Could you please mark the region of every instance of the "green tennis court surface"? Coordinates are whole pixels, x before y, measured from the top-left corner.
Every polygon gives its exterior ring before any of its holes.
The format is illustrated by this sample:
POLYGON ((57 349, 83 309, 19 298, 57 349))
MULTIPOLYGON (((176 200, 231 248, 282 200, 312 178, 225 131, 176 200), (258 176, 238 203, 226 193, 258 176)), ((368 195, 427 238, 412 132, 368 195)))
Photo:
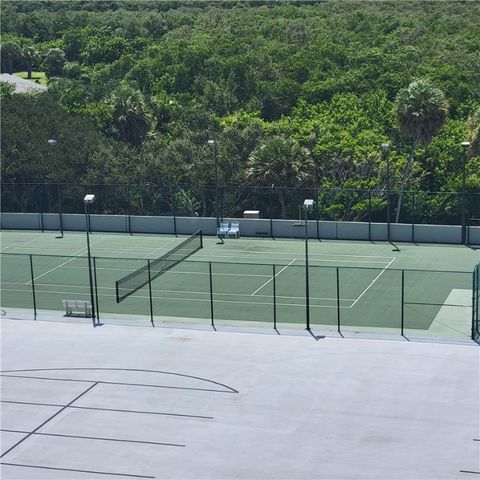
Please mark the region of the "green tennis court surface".
MULTIPOLYGON (((383 333, 399 333, 402 324, 407 335, 423 335, 456 338, 470 338, 471 325, 472 270, 479 259, 479 252, 461 246, 419 245, 400 245, 400 251, 392 251, 392 245, 385 243, 310 240, 309 245, 309 299, 310 325, 313 331, 363 331, 383 333)), ((152 304, 155 324, 163 322, 183 322, 210 325, 213 319, 215 325, 245 325, 247 321, 263 325, 305 328, 306 304, 304 242, 300 240, 243 239, 227 240, 226 245, 218 245, 216 238, 205 237, 203 248, 156 279, 152 283, 152 304)), ((63 239, 51 233, 4 231, 2 235, 2 309, 33 313, 33 282, 37 313, 61 318, 63 313, 62 299, 90 299, 85 233, 66 233, 63 239)), ((115 302, 115 282, 122 277, 146 265, 147 259, 156 259, 183 241, 187 237, 105 234, 93 233, 91 239, 97 288, 96 292, 101 323, 121 319, 150 323, 150 298, 148 285, 140 289, 120 303, 115 302)))

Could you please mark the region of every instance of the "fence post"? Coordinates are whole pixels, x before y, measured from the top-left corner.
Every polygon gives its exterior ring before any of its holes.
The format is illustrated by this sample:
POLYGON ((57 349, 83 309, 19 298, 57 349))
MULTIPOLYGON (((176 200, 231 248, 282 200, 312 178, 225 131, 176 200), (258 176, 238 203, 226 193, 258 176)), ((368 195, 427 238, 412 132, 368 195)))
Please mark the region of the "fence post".
POLYGON ((150 314, 152 326, 155 327, 153 316, 153 305, 152 294, 151 279, 151 275, 150 260, 147 260, 148 272, 149 297, 150 307, 150 314))
POLYGON ((368 193, 368 236, 370 242, 371 240, 371 191, 369 188, 368 193))
POLYGON ((337 302, 337 330, 340 335, 341 335, 340 322, 340 292, 339 271, 339 267, 336 267, 336 282, 337 302))
POLYGON ((171 191, 172 202, 173 218, 173 226, 174 234, 177 238, 177 231, 176 212, 175 193, 175 186, 172 186, 171 191))
POLYGON ((415 191, 413 191, 412 194, 412 243, 415 243, 415 226, 416 210, 415 195, 415 191))
POLYGON ((36 296, 35 289, 34 276, 33 263, 32 254, 29 255, 30 261, 31 280, 32 286, 33 303, 34 311, 34 320, 36 320, 37 313, 36 304, 36 296))
POLYGON ((404 269, 402 269, 402 277, 401 296, 401 335, 404 336, 404 289, 404 283, 405 285, 404 276, 404 269))
POLYGON ((213 290, 212 269, 212 262, 209 262, 209 275, 210 295, 211 316, 211 324, 213 329, 215 329, 214 320, 214 307, 213 290))
POLYGON ((272 187, 268 189, 268 203, 269 207, 270 227, 270 235, 272 239, 274 239, 273 228, 273 220, 272 205, 273 187, 272 187))
POLYGON ((132 205, 131 198, 131 192, 130 183, 128 186, 128 217, 127 215, 128 221, 128 232, 131 236, 132 235, 131 224, 131 209, 132 205))
POLYGON ((273 293, 273 313, 274 325, 274 329, 277 330, 277 321, 276 300, 276 271, 275 264, 273 264, 272 267, 272 273, 273 293))
POLYGON ((59 216, 59 224, 62 238, 64 233, 63 228, 63 222, 62 205, 61 184, 57 183, 58 206, 59 216))
POLYGON ((315 201, 314 203, 316 211, 316 224, 317 236, 317 240, 320 240, 319 220, 319 210, 318 193, 319 195, 318 189, 315 189, 315 198, 314 196, 315 201))
POLYGON ((98 303, 99 305, 98 298, 98 293, 97 278, 96 261, 96 257, 93 257, 93 264, 94 280, 95 296, 96 308, 96 312, 97 324, 99 324, 100 316, 99 308, 98 303))

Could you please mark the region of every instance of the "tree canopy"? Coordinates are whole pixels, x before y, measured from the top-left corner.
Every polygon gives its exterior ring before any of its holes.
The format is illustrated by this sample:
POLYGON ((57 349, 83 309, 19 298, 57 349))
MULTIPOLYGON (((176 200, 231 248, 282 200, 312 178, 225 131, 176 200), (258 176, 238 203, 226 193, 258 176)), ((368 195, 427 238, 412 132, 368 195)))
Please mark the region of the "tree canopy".
POLYGON ((385 181, 385 166, 380 157, 380 144, 389 142, 394 189, 459 190, 462 171, 462 141, 471 139, 467 162, 469 192, 480 190, 478 137, 480 98, 480 4, 476 2, 383 2, 349 1, 340 2, 222 1, 218 2, 113 0, 101 2, 37 1, 2 2, 2 71, 30 70, 33 66, 47 72, 49 92, 43 100, 9 94, 2 112, 2 170, 10 179, 13 163, 25 182, 53 180, 46 148, 35 150, 43 132, 33 109, 39 106, 66 119, 64 125, 54 121, 57 137, 70 135, 69 127, 78 121, 82 131, 95 132, 96 153, 86 156, 78 169, 78 151, 64 150, 64 161, 80 182, 142 183, 152 181, 188 184, 212 183, 212 156, 205 144, 213 135, 218 140, 221 181, 227 184, 258 184, 260 172, 272 167, 271 158, 262 153, 282 145, 284 158, 274 160, 286 168, 287 158, 300 165, 298 172, 313 171, 303 180, 285 170, 279 178, 296 178, 295 185, 309 181, 319 187, 376 188, 385 181), (427 84, 434 102, 442 106, 427 120, 416 116, 425 106, 427 84), (25 142, 25 131, 29 131, 36 142, 25 142), (419 145, 411 157, 413 137, 419 145), (404 175, 410 157, 412 172, 404 175), (24 131, 9 126, 22 123, 24 131), (36 166, 26 163, 37 157, 36 166))

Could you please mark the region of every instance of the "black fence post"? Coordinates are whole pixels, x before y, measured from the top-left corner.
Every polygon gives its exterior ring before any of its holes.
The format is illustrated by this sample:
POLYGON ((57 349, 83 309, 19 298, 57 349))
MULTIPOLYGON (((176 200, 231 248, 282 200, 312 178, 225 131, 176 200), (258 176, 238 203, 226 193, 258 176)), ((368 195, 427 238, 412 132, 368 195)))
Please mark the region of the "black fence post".
POLYGON ((272 267, 272 273, 273 293, 273 312, 274 328, 277 332, 277 319, 276 298, 276 271, 275 264, 273 264, 272 267))
POLYGON ((175 189, 176 191, 175 186, 172 186, 171 191, 172 202, 173 220, 173 226, 174 234, 177 238, 177 229, 176 212, 175 189))
POLYGON ((150 260, 147 260, 148 272, 148 276, 149 282, 148 280, 149 292, 150 312, 151 323, 154 328, 155 326, 153 316, 153 305, 152 294, 151 279, 151 275, 150 260))
POLYGON ((401 335, 404 336, 404 303, 405 305, 404 298, 404 286, 405 282, 404 277, 404 269, 402 269, 402 277, 401 296, 401 335))
POLYGON ((92 257, 93 263, 94 283, 95 292, 96 312, 97 325, 98 323, 99 325, 100 315, 98 297, 97 273, 96 266, 96 257, 92 257))
POLYGON ((33 263, 32 254, 29 255, 30 261, 31 280, 32 286, 33 303, 34 311, 34 320, 36 320, 37 313, 36 304, 36 298, 34 276, 33 263))
POLYGON ((320 216, 319 213, 320 213, 319 208, 319 204, 318 199, 319 193, 318 189, 315 189, 315 193, 314 202, 316 213, 316 224, 317 236, 317 240, 320 240, 319 217, 320 216))
POLYGON ((337 303, 337 330, 340 335, 342 335, 341 333, 340 322, 341 324, 340 315, 340 290, 339 271, 339 267, 336 267, 336 283, 337 303))
POLYGON ((132 235, 131 224, 131 209, 132 205, 131 198, 131 189, 129 184, 128 187, 128 213, 127 217, 128 223, 128 232, 131 236, 132 235))
POLYGON ((213 289, 212 268, 212 262, 209 262, 209 275, 210 295, 211 316, 211 324, 213 329, 215 329, 214 320, 214 308, 213 289))
POLYGON ((42 234, 45 230, 44 225, 44 216, 43 212, 40 212, 40 216, 41 228, 42 234))
POLYGON ((61 184, 59 183, 58 182, 57 187, 58 202, 59 222, 60 231, 62 238, 64 234, 63 225, 62 201, 61 184))
POLYGON ((273 187, 272 187, 268 189, 268 199, 270 227, 270 235, 272 239, 274 239, 273 226, 273 220, 272 205, 273 187))
POLYGON ((368 236, 370 242, 371 240, 371 191, 369 188, 368 193, 368 236))
POLYGON ((411 235, 412 237, 412 243, 415 243, 415 228, 416 210, 415 195, 415 191, 413 191, 412 194, 412 217, 411 222, 412 220, 412 227, 411 225, 412 231, 411 235))

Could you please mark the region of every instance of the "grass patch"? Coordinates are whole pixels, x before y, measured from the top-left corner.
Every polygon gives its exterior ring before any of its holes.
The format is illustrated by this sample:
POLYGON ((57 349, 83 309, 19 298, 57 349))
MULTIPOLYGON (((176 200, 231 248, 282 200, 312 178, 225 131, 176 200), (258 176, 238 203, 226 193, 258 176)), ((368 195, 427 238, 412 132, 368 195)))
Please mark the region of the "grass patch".
MULTIPOLYGON (((47 86, 47 78, 45 72, 33 71, 31 73, 31 78, 30 80, 34 82, 38 81, 41 85, 47 86)), ((19 72, 15 72, 14 75, 24 79, 28 79, 28 72, 26 71, 21 71, 19 72)))

